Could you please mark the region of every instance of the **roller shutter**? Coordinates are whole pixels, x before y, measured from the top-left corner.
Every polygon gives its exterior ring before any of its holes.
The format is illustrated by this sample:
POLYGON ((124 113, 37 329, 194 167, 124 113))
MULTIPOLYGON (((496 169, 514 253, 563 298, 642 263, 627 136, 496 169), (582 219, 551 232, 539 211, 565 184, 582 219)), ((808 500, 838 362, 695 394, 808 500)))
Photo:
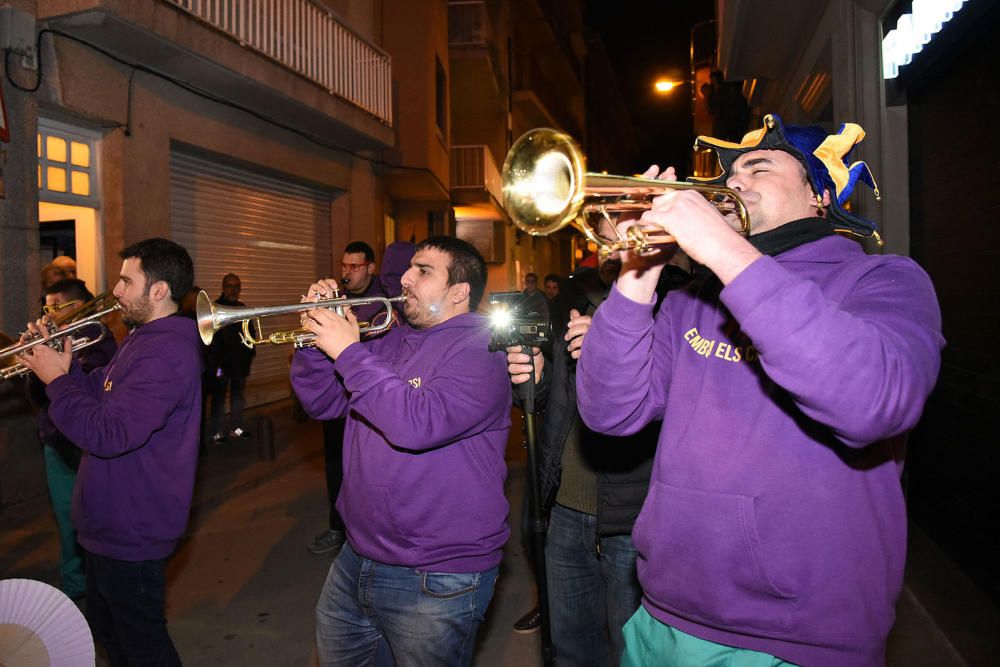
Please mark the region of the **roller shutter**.
MULTIPOLYGON (((215 300, 221 292, 222 277, 229 272, 239 274, 242 284, 241 300, 249 306, 258 306, 296 303, 305 289, 317 278, 332 275, 331 252, 331 192, 303 186, 174 150, 171 154, 171 218, 173 239, 187 248, 194 261, 196 282, 215 300)), ((260 346, 247 385, 246 395, 248 407, 288 397, 290 392, 288 377, 289 346, 260 346)), ((264 323, 265 332, 298 326, 298 316, 291 315, 267 319, 264 323)))

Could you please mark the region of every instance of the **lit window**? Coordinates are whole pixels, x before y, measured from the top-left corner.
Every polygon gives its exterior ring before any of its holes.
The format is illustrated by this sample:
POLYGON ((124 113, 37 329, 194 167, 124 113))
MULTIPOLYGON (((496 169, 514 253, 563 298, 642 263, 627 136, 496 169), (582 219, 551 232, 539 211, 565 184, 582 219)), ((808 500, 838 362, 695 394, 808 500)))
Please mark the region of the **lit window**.
POLYGON ((56 162, 65 163, 67 160, 66 141, 61 138, 53 136, 46 136, 46 158, 52 162, 56 162))
POLYGON ((80 171, 73 171, 71 174, 71 190, 72 194, 83 196, 89 196, 90 192, 90 179, 88 173, 80 171))
POLYGON ((95 144, 96 136, 92 136, 85 130, 65 126, 58 122, 39 119, 39 128, 36 138, 38 154, 38 184, 40 201, 74 204, 98 207, 100 203, 98 198, 99 184, 95 161, 95 144))
POLYGON ((49 166, 46 173, 47 187, 48 190, 56 192, 66 192, 66 170, 58 167, 49 166))
POLYGON ((80 167, 90 167, 90 150, 88 145, 80 142, 72 141, 71 144, 71 164, 80 167))

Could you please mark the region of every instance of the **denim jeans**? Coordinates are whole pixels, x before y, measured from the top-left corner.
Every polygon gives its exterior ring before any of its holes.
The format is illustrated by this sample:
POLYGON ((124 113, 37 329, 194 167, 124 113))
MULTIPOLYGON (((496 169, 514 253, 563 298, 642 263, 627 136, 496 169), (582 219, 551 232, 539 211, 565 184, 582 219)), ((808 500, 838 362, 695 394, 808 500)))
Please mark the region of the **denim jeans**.
POLYGON ((166 559, 147 561, 122 561, 87 552, 87 591, 86 615, 95 639, 106 649, 112 667, 179 666, 181 662, 167 631, 164 607, 165 582, 164 573, 166 559))
POLYGON ((639 607, 641 596, 636 570, 636 552, 630 535, 598 537, 596 516, 555 504, 550 516, 545 555, 551 629, 556 665, 593 666, 619 665, 624 646, 622 627, 639 607))
POLYGON ((359 555, 346 543, 331 567, 316 609, 316 637, 320 664, 350 667, 385 664, 387 644, 396 665, 403 667, 430 666, 437 667, 470 665, 477 632, 491 599, 499 567, 476 573, 439 573, 383 564, 359 555))

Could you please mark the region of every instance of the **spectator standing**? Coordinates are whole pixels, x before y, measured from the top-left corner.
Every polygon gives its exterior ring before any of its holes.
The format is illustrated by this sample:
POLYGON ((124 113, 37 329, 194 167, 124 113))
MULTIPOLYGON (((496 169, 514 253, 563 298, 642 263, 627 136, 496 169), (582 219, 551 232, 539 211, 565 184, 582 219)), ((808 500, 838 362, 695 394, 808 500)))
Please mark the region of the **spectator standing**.
MULTIPOLYGON (((248 439, 249 435, 244 422, 245 388, 256 350, 244 344, 241 337, 241 323, 225 326, 216 333, 209 348, 210 369, 211 417, 210 429, 213 442, 218 443, 224 441, 227 430, 229 439, 248 439), (224 425, 226 394, 229 393, 230 411, 228 430, 224 425)), ((240 277, 233 272, 223 277, 221 294, 215 303, 224 306, 246 306, 239 300, 242 286, 240 277)))

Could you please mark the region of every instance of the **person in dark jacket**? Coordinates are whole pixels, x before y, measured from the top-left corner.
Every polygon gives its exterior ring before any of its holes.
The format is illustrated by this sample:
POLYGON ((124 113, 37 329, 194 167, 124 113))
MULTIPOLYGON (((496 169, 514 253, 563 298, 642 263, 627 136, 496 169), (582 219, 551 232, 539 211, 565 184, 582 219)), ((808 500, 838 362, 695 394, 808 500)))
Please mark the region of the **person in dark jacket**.
MULTIPOLYGON (((211 405, 211 424, 212 440, 217 443, 225 439, 223 421, 227 390, 230 394, 230 415, 228 433, 229 439, 246 439, 250 436, 244 425, 245 387, 256 351, 245 345, 241 339, 241 324, 233 324, 222 328, 216 333, 209 348, 211 405)), ((233 272, 223 277, 221 294, 215 303, 225 306, 246 306, 239 299, 242 287, 240 277, 233 272)))
MULTIPOLYGON (((106 648, 112 665, 181 665, 180 659, 168 633, 165 615, 165 565, 186 529, 192 499, 199 446, 199 416, 201 405, 202 345, 194 321, 175 315, 179 301, 193 283, 193 262, 185 249, 169 240, 156 238, 135 243, 120 253, 124 263, 113 293, 123 310, 122 320, 132 329, 107 366, 87 374, 74 360, 67 340, 61 353, 45 345, 36 346, 21 359, 45 385, 52 423, 83 451, 74 492, 72 518, 86 555, 87 617, 96 640, 106 648)), ((44 331, 45 321, 30 324, 26 337, 44 331)))
MULTIPOLYGON (((632 527, 646 497, 660 424, 651 424, 634 436, 613 438, 590 431, 581 423, 576 402, 576 363, 592 315, 607 297, 622 263, 615 256, 599 260, 598 270, 582 269, 566 280, 560 293, 550 304, 553 342, 550 360, 536 350, 536 408, 543 413, 539 447, 540 496, 549 519, 545 550, 552 641, 557 665, 618 665, 624 647, 622 627, 640 605, 641 593, 636 572, 636 551, 631 538, 632 527)), ((520 398, 530 370, 528 354, 509 350, 508 362, 516 397, 520 398)), ((661 283, 661 293, 688 283, 689 272, 673 265, 661 283)), ((537 628, 540 615, 537 608, 524 615, 514 627, 518 633, 537 628)))
MULTIPOLYGON (((76 540, 76 532, 71 519, 72 496, 81 457, 80 449, 53 424, 48 414, 49 400, 45 393, 45 385, 33 375, 28 375, 25 384, 29 401, 38 408, 36 419, 40 439, 43 445, 47 483, 60 537, 60 565, 61 590, 72 599, 84 597, 86 590, 83 558, 76 540)), ((66 278, 51 285, 46 289, 45 302, 47 307, 65 306, 71 302, 78 302, 71 310, 60 310, 60 317, 64 322, 94 298, 82 280, 66 278)), ((74 357, 86 373, 106 365, 114 355, 117 347, 114 337, 108 332, 101 341, 76 352, 74 357)), ((80 330, 80 336, 95 338, 100 335, 100 327, 96 324, 80 330)))

